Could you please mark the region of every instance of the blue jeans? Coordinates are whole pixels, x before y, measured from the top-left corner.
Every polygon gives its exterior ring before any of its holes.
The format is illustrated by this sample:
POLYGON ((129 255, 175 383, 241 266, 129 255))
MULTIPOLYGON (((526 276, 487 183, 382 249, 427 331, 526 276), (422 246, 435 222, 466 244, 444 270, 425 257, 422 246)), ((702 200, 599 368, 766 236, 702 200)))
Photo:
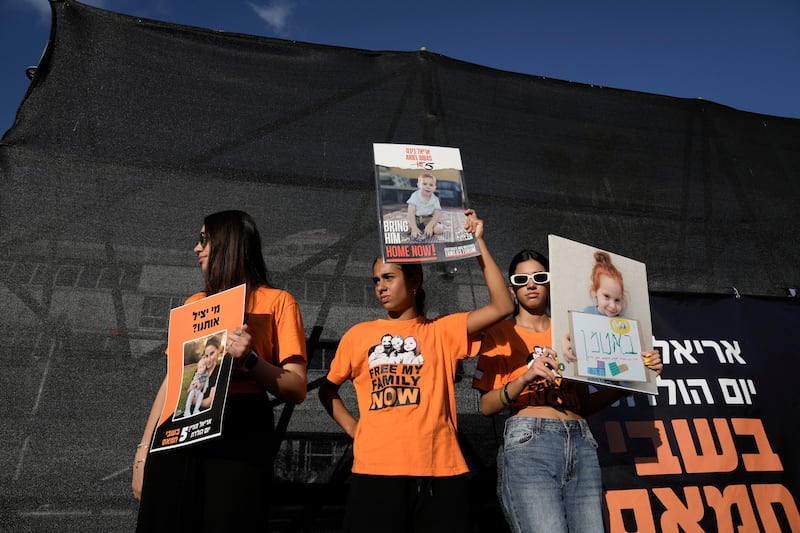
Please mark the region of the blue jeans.
POLYGON ((499 490, 504 511, 513 531, 523 533, 542 532, 549 533, 568 532, 572 533, 603 532, 601 473, 596 451, 597 444, 585 420, 564 420, 512 415, 505 424, 502 460, 498 460, 499 472, 499 490))

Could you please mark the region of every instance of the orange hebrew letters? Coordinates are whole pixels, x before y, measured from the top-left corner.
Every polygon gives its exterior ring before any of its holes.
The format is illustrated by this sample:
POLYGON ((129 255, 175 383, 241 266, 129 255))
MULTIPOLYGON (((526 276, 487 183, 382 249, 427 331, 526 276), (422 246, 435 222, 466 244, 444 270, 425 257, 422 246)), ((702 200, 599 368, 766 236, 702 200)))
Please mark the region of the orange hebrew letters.
POLYGON ((660 519, 663 533, 704 533, 699 524, 705 513, 705 509, 699 488, 695 486, 684 487, 685 505, 671 488, 656 488, 652 490, 654 494, 666 508, 660 519))
POLYGON ((609 530, 613 532, 618 531, 635 531, 639 533, 655 533, 656 530, 648 493, 647 489, 632 489, 628 490, 619 490, 607 491, 605 496, 609 517, 609 530), (623 519, 624 511, 632 511, 636 529, 627 529, 623 519))
POLYGON ((773 452, 762 423, 761 419, 748 419, 736 418, 730 420, 737 435, 751 435, 754 437, 759 453, 755 454, 742 454, 742 461, 747 471, 784 471, 779 456, 773 452))
POLYGON ((700 448, 699 453, 695 447, 688 421, 684 419, 673 420, 672 424, 686 472, 691 473, 730 472, 736 469, 738 462, 738 454, 726 419, 713 418, 715 432, 719 442, 721 453, 717 453, 713 435, 707 419, 693 419, 694 428, 700 448))
POLYGON ((703 489, 708 505, 713 508, 717 519, 717 530, 744 533, 759 531, 758 526, 746 485, 732 485, 725 488, 723 492, 713 486, 704 486, 703 489), (737 507, 742 524, 734 528, 732 506, 737 507))
POLYGON ((792 532, 796 532, 800 531, 800 514, 791 493, 784 486, 777 484, 765 484, 761 485, 753 485, 751 488, 765 531, 769 532, 782 530, 775 514, 773 504, 779 504, 783 509, 792 532))

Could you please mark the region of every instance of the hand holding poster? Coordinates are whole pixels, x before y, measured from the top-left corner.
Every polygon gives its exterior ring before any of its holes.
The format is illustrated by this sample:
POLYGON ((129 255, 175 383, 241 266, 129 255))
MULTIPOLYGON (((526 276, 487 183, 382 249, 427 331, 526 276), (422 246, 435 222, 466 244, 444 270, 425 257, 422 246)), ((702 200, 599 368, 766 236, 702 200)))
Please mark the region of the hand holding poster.
POLYGON ((550 234, 548 240, 551 275, 550 290, 553 341, 559 354, 562 377, 607 386, 656 395, 658 391, 655 373, 645 367, 641 352, 654 350, 646 269, 644 263, 550 234))
POLYGON ((227 332, 242 325, 244 317, 245 284, 190 303, 171 310, 169 324, 167 384, 165 403, 155 431, 151 448, 153 452, 170 448, 183 446, 221 435, 224 410, 232 365, 231 358, 227 356, 226 346, 227 332))
POLYGON ((447 261, 481 255, 473 235, 464 230, 466 199, 460 153, 457 148, 430 146, 375 143, 374 147, 375 174, 383 260, 387 263, 413 263, 447 261))

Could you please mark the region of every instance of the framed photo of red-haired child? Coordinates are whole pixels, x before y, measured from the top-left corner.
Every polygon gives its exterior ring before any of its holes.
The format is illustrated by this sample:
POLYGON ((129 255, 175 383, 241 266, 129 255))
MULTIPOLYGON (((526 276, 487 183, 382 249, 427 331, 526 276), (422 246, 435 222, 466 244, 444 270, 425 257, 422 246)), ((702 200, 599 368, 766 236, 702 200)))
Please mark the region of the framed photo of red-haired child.
POLYGON ((562 378, 587 382, 598 386, 613 387, 654 395, 658 394, 657 376, 646 367, 647 352, 654 350, 646 267, 644 263, 612 252, 549 234, 551 316, 554 347, 559 355, 559 368, 562 378))

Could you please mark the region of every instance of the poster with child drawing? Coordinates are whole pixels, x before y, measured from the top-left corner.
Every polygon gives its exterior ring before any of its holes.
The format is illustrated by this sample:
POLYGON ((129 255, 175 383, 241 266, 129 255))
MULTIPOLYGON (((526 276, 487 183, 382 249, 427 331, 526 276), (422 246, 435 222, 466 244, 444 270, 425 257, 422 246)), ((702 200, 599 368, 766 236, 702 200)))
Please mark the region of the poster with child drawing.
POLYGON ((559 355, 559 367, 563 378, 587 382, 599 386, 612 387, 650 394, 658 394, 655 373, 646 368, 641 352, 653 350, 653 341, 646 268, 644 263, 604 250, 549 234, 548 241, 551 274, 550 289, 553 342, 559 355))
POLYGON ((415 263, 448 261, 480 255, 480 250, 472 234, 464 231, 466 200, 460 149, 448 147, 377 143, 373 145, 378 214, 380 224, 381 250, 385 263, 415 263))

